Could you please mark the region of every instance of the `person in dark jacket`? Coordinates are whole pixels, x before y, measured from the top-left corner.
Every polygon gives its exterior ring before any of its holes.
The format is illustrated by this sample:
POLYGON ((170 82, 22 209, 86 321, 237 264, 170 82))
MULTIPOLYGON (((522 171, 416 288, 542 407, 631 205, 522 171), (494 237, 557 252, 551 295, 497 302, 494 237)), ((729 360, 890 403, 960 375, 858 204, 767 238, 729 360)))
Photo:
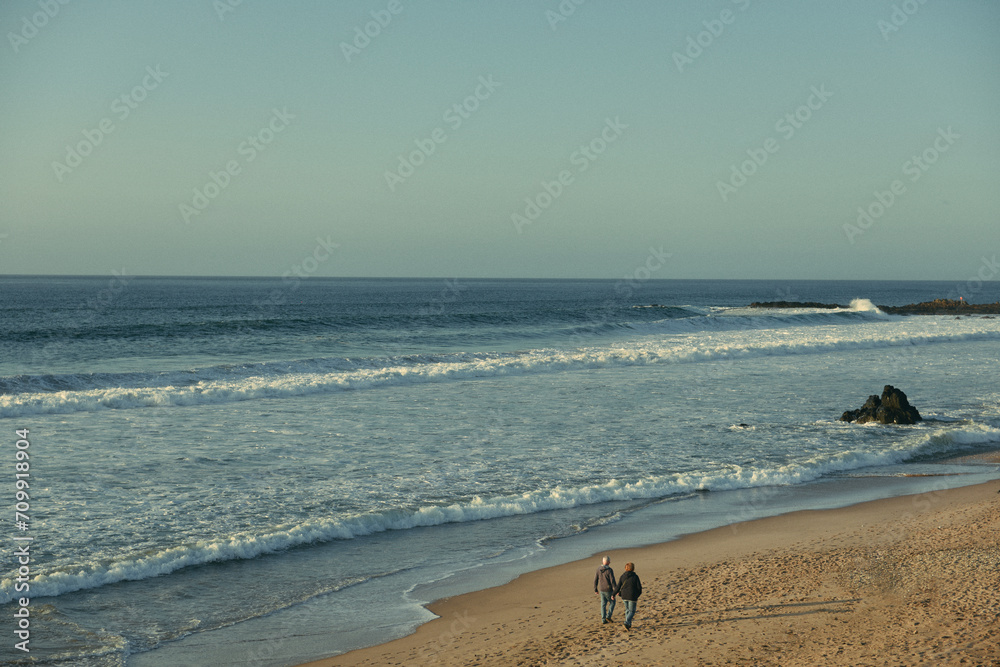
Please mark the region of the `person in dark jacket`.
POLYGON ((631 624, 636 611, 637 601, 642 592, 642 586, 639 578, 634 571, 634 564, 630 562, 625 565, 625 571, 621 577, 614 591, 615 595, 621 597, 625 605, 625 614, 624 625, 627 630, 631 629, 631 624))
POLYGON ((602 560, 602 565, 597 571, 594 582, 594 586, 595 594, 600 594, 602 623, 609 623, 615 606, 615 590, 617 586, 615 575, 610 565, 610 557, 604 556, 602 560))

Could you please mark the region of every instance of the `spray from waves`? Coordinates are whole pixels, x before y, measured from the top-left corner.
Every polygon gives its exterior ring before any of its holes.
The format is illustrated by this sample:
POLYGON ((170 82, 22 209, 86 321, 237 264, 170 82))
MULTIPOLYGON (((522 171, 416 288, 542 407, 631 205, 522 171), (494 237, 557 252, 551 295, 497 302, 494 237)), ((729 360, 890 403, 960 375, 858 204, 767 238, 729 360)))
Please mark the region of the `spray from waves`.
MULTIPOLYGON (((48 597, 124 581, 147 579, 201 564, 242 559, 250 559, 304 545, 349 539, 389 531, 523 515, 614 501, 655 500, 707 489, 715 491, 806 483, 827 475, 871 466, 896 464, 978 449, 1000 441, 1000 428, 979 424, 961 428, 930 431, 921 425, 912 429, 915 435, 887 448, 883 446, 845 451, 796 463, 767 468, 735 465, 717 471, 677 473, 635 480, 612 480, 606 483, 574 488, 560 486, 511 495, 488 498, 475 497, 446 505, 435 505, 342 517, 312 519, 298 524, 278 526, 266 534, 238 533, 223 539, 201 540, 138 555, 127 556, 111 562, 66 565, 51 572, 39 574, 29 582, 34 597, 48 597)), ((16 595, 13 575, 0 581, 0 605, 11 601, 16 595)), ((830 428, 850 428, 837 422, 830 428)))
POLYGON ((884 315, 884 312, 879 309, 873 302, 868 299, 857 298, 852 300, 849 307, 852 312, 867 312, 880 315, 884 315))
POLYGON ((104 386, 52 392, 34 392, 0 395, 0 418, 124 409, 227 404, 258 399, 280 399, 351 390, 588 369, 622 367, 668 363, 694 363, 708 360, 782 356, 953 342, 1000 340, 1000 331, 992 321, 972 320, 944 329, 930 325, 921 332, 913 327, 856 331, 839 327, 790 335, 787 329, 753 331, 750 335, 738 332, 728 337, 671 337, 654 340, 629 340, 619 344, 563 350, 546 349, 509 353, 429 355, 388 358, 369 358, 360 363, 341 363, 345 360, 321 360, 275 369, 264 369, 256 365, 247 369, 251 374, 225 372, 216 379, 208 372, 202 380, 185 385, 141 386, 104 386))

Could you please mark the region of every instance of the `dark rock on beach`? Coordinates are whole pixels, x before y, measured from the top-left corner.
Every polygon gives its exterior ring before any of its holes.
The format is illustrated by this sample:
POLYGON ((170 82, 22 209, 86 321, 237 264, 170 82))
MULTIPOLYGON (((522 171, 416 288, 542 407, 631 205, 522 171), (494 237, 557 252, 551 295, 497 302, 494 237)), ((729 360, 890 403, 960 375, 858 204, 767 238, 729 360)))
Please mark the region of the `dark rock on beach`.
POLYGON ((877 395, 871 395, 862 407, 857 410, 844 412, 840 420, 850 422, 865 423, 875 421, 882 424, 912 424, 923 420, 916 408, 910 405, 906 396, 902 391, 890 385, 885 385, 881 397, 877 395))

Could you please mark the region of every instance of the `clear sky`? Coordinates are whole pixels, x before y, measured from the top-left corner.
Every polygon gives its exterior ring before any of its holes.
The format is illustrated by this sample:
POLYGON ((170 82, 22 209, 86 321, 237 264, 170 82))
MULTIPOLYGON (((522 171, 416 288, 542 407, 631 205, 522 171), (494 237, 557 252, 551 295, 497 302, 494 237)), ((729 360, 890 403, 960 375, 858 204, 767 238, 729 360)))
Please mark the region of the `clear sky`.
POLYGON ((739 0, 339 1, 189 0, 5 0, 0 6, 0 274, 279 275, 295 268, 309 276, 350 276, 620 278, 648 266, 654 278, 968 279, 1000 253, 1000 121, 1000 3, 993 0, 739 0))

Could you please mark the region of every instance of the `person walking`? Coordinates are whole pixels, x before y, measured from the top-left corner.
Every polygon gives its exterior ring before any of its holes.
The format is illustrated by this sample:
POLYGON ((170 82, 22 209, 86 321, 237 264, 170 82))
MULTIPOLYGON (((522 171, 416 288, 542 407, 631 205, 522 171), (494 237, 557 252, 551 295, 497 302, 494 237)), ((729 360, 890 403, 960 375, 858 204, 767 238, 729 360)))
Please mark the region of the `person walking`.
POLYGON ((615 576, 613 570, 610 566, 610 557, 604 556, 602 560, 602 565, 597 571, 595 576, 594 585, 595 594, 600 595, 602 623, 606 624, 610 622, 615 605, 615 592, 617 585, 615 576))
POLYGON ((636 611, 637 601, 642 592, 642 586, 639 578, 634 571, 634 564, 630 562, 625 565, 625 571, 622 575, 614 592, 618 596, 624 601, 625 607, 624 627, 629 631, 636 611))

